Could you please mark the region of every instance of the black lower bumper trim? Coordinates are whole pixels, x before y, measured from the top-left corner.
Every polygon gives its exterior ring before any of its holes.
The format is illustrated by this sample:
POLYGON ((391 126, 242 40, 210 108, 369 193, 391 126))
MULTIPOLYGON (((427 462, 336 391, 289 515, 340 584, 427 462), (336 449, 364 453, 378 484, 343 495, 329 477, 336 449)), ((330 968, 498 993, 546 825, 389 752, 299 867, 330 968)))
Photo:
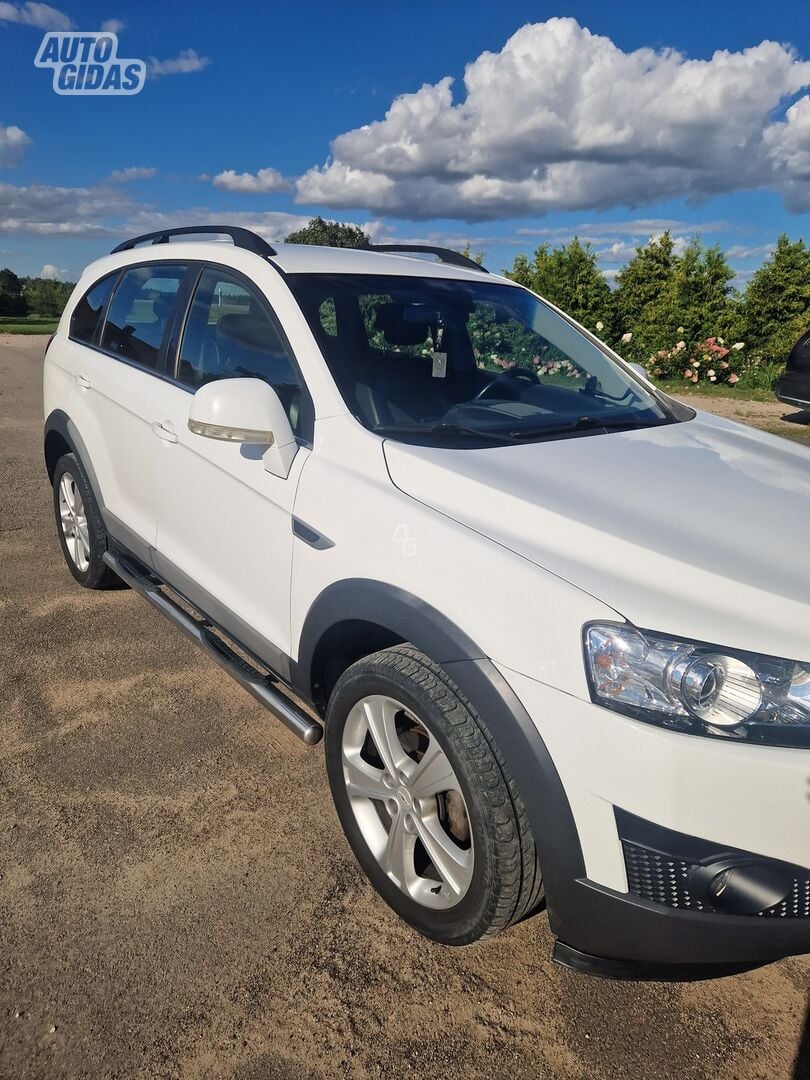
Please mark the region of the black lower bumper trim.
POLYGON ((654 981, 677 982, 708 980, 738 974, 762 966, 763 962, 713 963, 661 963, 646 961, 615 959, 588 954, 557 941, 554 948, 553 959, 557 963, 576 972, 613 980, 634 981, 654 981))

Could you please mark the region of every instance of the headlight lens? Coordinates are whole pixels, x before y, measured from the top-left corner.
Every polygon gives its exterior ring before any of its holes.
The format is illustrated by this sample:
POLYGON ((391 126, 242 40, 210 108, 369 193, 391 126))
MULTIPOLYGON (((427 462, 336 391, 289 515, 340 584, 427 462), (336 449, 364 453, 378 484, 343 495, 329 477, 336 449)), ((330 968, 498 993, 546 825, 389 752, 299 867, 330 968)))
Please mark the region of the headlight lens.
POLYGON ((626 624, 589 624, 585 629, 585 659, 593 701, 635 718, 680 731, 791 746, 810 746, 810 664, 728 649, 638 629, 626 624))

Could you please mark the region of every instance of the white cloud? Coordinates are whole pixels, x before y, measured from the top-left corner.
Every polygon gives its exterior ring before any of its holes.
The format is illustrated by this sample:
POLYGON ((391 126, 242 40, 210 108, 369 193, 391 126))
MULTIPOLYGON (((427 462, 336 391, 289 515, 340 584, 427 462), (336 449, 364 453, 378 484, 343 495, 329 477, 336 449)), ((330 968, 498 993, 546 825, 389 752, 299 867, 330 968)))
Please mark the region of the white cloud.
POLYGON ((726 252, 726 257, 730 260, 755 258, 760 260, 765 258, 771 254, 775 249, 775 243, 764 244, 751 246, 741 245, 732 245, 726 252))
POLYGON ((739 52, 717 51, 707 60, 690 60, 672 49, 623 51, 608 38, 591 33, 571 18, 554 18, 520 28, 498 53, 485 52, 467 66, 464 78, 465 95, 454 103, 451 77, 396 98, 383 119, 338 136, 331 145, 332 157, 323 167, 310 169, 297 182, 297 201, 339 208, 357 207, 414 219, 445 217, 479 220, 558 210, 606 209, 616 205, 639 206, 666 198, 685 197, 696 200, 733 190, 772 187, 782 193, 790 209, 802 209, 810 200, 808 139, 810 104, 806 96, 790 107, 784 121, 774 121, 773 113, 785 99, 810 85, 810 62, 800 61, 792 48, 768 40, 739 52))
POLYGON ((69 236, 102 237, 115 235, 115 230, 109 223, 133 212, 134 205, 126 193, 118 189, 101 185, 79 188, 70 188, 35 184, 20 186, 0 183, 0 233, 11 233, 46 236, 69 236))
POLYGON ((608 247, 603 249, 599 249, 598 252, 599 261, 612 264, 622 264, 626 262, 634 256, 636 250, 637 244, 625 241, 616 241, 608 247))
POLYGON ((0 2, 0 22, 15 23, 34 27, 47 31, 61 31, 70 30, 73 26, 71 19, 63 13, 45 3, 31 1, 20 4, 5 2, 0 2))
MULTIPOLYGON (((623 264, 633 258, 638 247, 643 245, 640 241, 634 242, 618 240, 604 248, 597 249, 597 254, 600 262, 611 264, 623 264)), ((673 251, 675 255, 682 255, 690 239, 686 236, 672 235, 673 251)), ((644 238, 644 242, 660 239, 661 231, 657 233, 651 233, 644 238)))
POLYGON ((18 163, 31 141, 28 135, 20 128, 12 125, 8 126, 0 125, 0 167, 14 166, 18 163))
POLYGON ((45 264, 41 270, 39 276, 47 280, 56 280, 63 281, 68 279, 68 270, 65 268, 59 268, 52 264, 45 264))
POLYGON ((194 49, 185 49, 180 52, 175 59, 161 60, 151 57, 148 62, 148 69, 151 77, 156 77, 201 71, 210 64, 209 57, 199 56, 194 49))
POLYGON ((244 212, 212 211, 207 208, 193 208, 177 212, 163 212, 145 209, 129 215, 116 231, 132 235, 173 227, 216 224, 237 225, 248 229, 270 241, 281 241, 288 233, 301 228, 309 222, 310 217, 286 212, 244 212))
POLYGON ((105 182, 93 186, 74 188, 39 185, 18 186, 0 183, 0 235, 5 233, 33 236, 103 238, 131 236, 168 227, 201 224, 234 224, 250 229, 270 240, 280 240, 290 232, 307 224, 310 216, 284 212, 243 212, 213 211, 206 207, 194 207, 181 211, 163 212, 131 198, 127 188, 105 182))
POLYGON ((109 19, 102 22, 100 29, 102 32, 118 34, 125 28, 126 24, 123 20, 115 19, 109 19))
POLYGON ((274 191, 290 191, 290 184, 277 169, 268 167, 258 170, 257 174, 245 173, 238 173, 234 170, 226 170, 214 176, 212 182, 215 187, 233 192, 248 194, 266 193, 274 191))
POLYGON ((515 230, 518 236, 556 237, 563 236, 567 239, 577 236, 583 239, 587 237, 600 237, 604 240, 615 239, 626 236, 645 240, 652 236, 658 236, 667 231, 702 235, 732 232, 739 226, 724 220, 701 222, 692 222, 676 219, 650 219, 643 218, 626 221, 582 223, 574 226, 538 227, 522 227, 515 230))
POLYGON ((798 212, 810 211, 810 95, 798 99, 787 111, 784 121, 770 126, 764 134, 764 141, 770 161, 781 179, 782 188, 788 209, 798 212))
POLYGON ((125 183, 133 181, 152 178, 157 174, 158 170, 153 167, 126 167, 128 168, 113 170, 110 174, 109 179, 114 182, 119 183, 125 183))

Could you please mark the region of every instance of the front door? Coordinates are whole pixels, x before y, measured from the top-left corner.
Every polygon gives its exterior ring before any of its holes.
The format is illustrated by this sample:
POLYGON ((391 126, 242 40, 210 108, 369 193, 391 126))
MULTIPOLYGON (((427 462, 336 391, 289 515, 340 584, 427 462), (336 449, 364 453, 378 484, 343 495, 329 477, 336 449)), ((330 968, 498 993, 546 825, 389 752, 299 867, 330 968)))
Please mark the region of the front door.
POLYGON ((284 676, 290 649, 290 593, 293 541, 292 516, 295 493, 309 450, 300 446, 288 477, 281 478, 265 471, 261 447, 216 441, 189 432, 188 421, 193 391, 212 379, 247 376, 265 379, 278 391, 297 434, 309 413, 305 391, 290 350, 266 298, 247 281, 229 270, 207 267, 199 275, 177 355, 176 383, 161 383, 158 420, 164 430, 170 432, 172 441, 161 441, 156 462, 157 518, 156 567, 161 575, 213 619, 284 676))

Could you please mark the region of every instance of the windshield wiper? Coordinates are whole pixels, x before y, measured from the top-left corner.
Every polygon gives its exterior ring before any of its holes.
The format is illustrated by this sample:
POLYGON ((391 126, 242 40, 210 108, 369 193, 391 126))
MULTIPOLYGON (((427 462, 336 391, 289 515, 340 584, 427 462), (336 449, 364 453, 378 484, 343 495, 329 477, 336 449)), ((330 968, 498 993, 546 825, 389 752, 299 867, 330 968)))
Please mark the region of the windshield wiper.
POLYGON ((398 435, 409 434, 432 436, 458 436, 473 437, 500 443, 511 441, 511 432, 490 432, 453 423, 440 423, 434 426, 412 425, 376 425, 372 429, 377 435, 394 437, 398 435))
POLYGON ((668 419, 652 422, 629 418, 613 420, 588 416, 582 416, 573 421, 562 424, 541 427, 512 429, 508 434, 510 439, 518 440, 557 435, 572 432, 590 430, 601 430, 605 432, 627 430, 663 425, 673 422, 668 419))
POLYGON ((539 427, 512 428, 498 431, 489 431, 452 423, 440 423, 432 427, 419 425, 378 425, 371 429, 377 434, 383 436, 411 435, 449 437, 461 436, 478 438, 497 444, 524 442, 528 440, 586 430, 601 430, 605 432, 635 429, 671 423, 668 419, 652 422, 626 418, 622 420, 601 419, 589 416, 582 416, 573 421, 562 424, 539 427))

